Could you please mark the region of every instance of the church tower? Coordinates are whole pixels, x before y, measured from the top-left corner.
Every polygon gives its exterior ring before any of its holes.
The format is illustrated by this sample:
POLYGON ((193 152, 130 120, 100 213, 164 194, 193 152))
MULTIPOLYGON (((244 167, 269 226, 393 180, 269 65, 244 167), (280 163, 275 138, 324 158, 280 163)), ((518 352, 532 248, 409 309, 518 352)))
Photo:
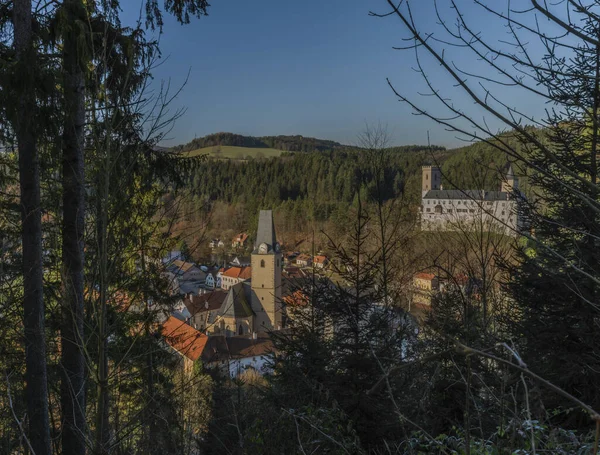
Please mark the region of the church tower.
POLYGON ((442 176, 440 167, 434 166, 422 166, 422 198, 426 195, 429 190, 440 190, 442 181, 440 176, 442 176))
POLYGON ((251 306, 255 316, 254 331, 276 330, 280 329, 282 324, 281 293, 282 254, 276 238, 273 220, 272 210, 261 210, 259 216, 258 230, 251 258, 252 274, 251 282, 252 292, 251 306))
POLYGON ((506 175, 502 182, 501 188, 501 192, 505 192, 511 194, 518 189, 518 179, 515 175, 511 164, 509 164, 508 170, 506 175))

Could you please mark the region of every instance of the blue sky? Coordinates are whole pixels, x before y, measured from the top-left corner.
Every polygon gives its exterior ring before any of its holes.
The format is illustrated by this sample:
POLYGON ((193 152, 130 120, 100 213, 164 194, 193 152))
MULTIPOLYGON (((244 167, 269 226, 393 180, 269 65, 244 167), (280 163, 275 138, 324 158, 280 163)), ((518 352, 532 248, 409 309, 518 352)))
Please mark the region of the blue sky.
MULTIPOLYGON (((454 135, 424 118, 412 115, 410 107, 397 101, 386 82, 388 76, 402 92, 419 100, 417 93, 423 88, 422 80, 414 70, 413 53, 393 50, 391 46, 401 46, 405 33, 396 17, 380 19, 367 16, 370 9, 386 11, 386 2, 382 0, 306 0, 301 2, 284 0, 213 0, 207 17, 192 20, 191 24, 181 25, 171 18, 166 18, 161 43, 164 63, 154 71, 155 83, 170 79, 172 87, 180 86, 190 71, 188 83, 173 104, 171 109, 186 108, 186 113, 177 122, 164 145, 173 145, 215 132, 226 131, 248 135, 298 134, 352 143, 368 122, 387 124, 394 144, 426 143, 429 130, 432 143, 450 146, 459 144, 454 135)), ((413 3, 425 26, 432 26, 431 1, 420 0, 413 3)), ((124 22, 131 22, 135 17, 138 0, 126 0, 124 22)), ((446 89, 460 101, 467 101, 452 85, 446 84, 446 89)), ((426 106, 432 101, 421 97, 420 102, 426 106)), ((448 81, 439 75, 442 86, 448 81)), ((489 32, 500 35, 501 28, 489 32)), ((464 57, 457 53, 458 62, 464 57)))

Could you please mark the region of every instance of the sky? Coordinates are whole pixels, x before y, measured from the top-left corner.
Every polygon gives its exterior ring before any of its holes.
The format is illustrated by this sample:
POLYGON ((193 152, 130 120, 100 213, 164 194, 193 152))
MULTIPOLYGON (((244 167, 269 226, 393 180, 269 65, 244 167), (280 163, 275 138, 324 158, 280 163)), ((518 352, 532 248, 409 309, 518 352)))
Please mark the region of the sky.
MULTIPOLYGON (((433 106, 432 101, 417 94, 423 91, 423 79, 414 69, 414 52, 393 50, 392 46, 403 46, 406 33, 397 17, 377 18, 368 15, 370 9, 380 12, 387 12, 385 0, 305 0, 301 2, 285 0, 213 0, 206 17, 192 19, 190 24, 180 25, 172 18, 166 17, 164 31, 159 40, 164 62, 154 70, 154 87, 167 80, 173 89, 188 81, 171 106, 171 113, 182 108, 186 110, 169 133, 162 145, 175 145, 212 133, 224 131, 253 136, 298 134, 353 144, 366 125, 380 123, 388 127, 392 145, 426 144, 429 133, 431 143, 448 146, 460 145, 456 135, 420 116, 413 115, 409 105, 399 102, 386 82, 387 77, 401 91, 425 106, 433 106)), ((424 28, 435 25, 430 0, 412 1, 424 28)), ((459 102, 473 105, 433 66, 432 77, 459 102)), ((126 0, 124 7, 124 23, 131 23, 136 17, 140 0, 126 0)), ((501 39, 503 29, 484 26, 493 39, 501 39)), ((465 11, 477 22, 478 12, 467 6, 465 11)), ((459 53, 455 56, 459 62, 466 57, 459 53)))

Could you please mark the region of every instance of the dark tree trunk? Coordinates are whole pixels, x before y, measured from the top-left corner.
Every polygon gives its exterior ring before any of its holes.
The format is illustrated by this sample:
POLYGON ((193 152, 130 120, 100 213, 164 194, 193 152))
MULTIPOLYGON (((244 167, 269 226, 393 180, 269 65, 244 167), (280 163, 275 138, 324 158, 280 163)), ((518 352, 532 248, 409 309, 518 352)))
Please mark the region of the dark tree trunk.
POLYGON ((75 25, 75 21, 81 19, 79 12, 84 7, 79 0, 66 0, 63 5, 70 17, 63 41, 63 62, 65 114, 62 167, 63 179, 63 214, 62 237, 63 283, 63 304, 61 337, 62 349, 62 382, 61 386, 62 428, 62 447, 64 455, 81 455, 85 453, 85 394, 83 342, 83 313, 84 263, 83 244, 85 205, 84 195, 84 152, 85 100, 84 74, 82 68, 82 57, 79 53, 79 28, 75 25))
POLYGON ((51 454, 48 406, 44 308, 43 293, 42 244, 40 197, 39 157, 36 145, 36 138, 33 126, 36 108, 33 72, 35 53, 32 40, 31 0, 15 0, 13 13, 14 41, 17 57, 18 76, 22 83, 18 99, 14 125, 17 138, 19 157, 20 200, 21 204, 24 296, 24 324, 26 363, 26 393, 29 422, 28 437, 32 449, 38 455, 51 454))

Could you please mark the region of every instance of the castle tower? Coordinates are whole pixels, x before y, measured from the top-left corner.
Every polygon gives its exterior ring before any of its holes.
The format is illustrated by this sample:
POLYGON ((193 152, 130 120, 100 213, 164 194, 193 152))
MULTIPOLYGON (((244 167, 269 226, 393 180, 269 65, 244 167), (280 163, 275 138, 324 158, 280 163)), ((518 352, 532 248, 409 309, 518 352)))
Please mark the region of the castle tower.
POLYGON ((282 254, 275 233, 272 210, 261 210, 259 216, 258 230, 254 247, 251 258, 252 274, 251 284, 252 292, 251 306, 255 316, 254 331, 277 330, 281 328, 282 321, 281 298, 281 280, 282 254))
POLYGON ((518 179, 515 175, 511 164, 509 164, 508 170, 506 175, 502 182, 501 187, 501 192, 512 193, 518 189, 518 179))
POLYGON ((439 190, 441 187, 441 176, 442 176, 440 167, 434 166, 422 166, 422 197, 424 197, 429 190, 439 190))

